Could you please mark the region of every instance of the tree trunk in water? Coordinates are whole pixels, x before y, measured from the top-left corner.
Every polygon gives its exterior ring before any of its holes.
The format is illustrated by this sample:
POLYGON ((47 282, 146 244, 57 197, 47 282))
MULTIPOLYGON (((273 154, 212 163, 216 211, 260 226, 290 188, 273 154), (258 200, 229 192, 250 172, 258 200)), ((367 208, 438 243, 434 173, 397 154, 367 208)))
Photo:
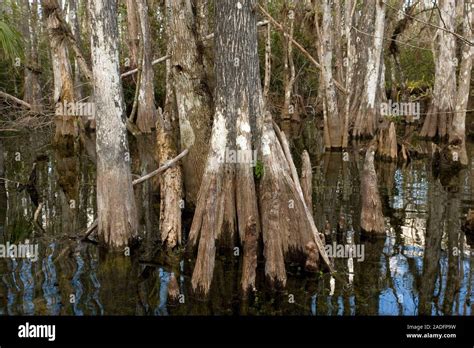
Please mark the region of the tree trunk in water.
POLYGON ((355 118, 352 133, 353 137, 372 137, 375 133, 377 126, 377 122, 380 112, 377 98, 380 86, 381 70, 381 66, 383 58, 383 43, 385 24, 385 3, 381 0, 376 0, 375 12, 369 5, 370 18, 375 17, 373 35, 373 39, 368 48, 368 58, 366 62, 359 62, 367 65, 363 98, 355 118))
MULTIPOLYGON (((57 0, 42 0, 42 6, 44 10, 44 16, 49 33, 53 68, 54 82, 54 104, 61 103, 61 104, 74 102, 74 91, 72 73, 67 50, 66 43, 62 34, 62 30, 60 21, 58 17, 59 16, 60 8, 57 0)), ((55 124, 56 128, 54 142, 58 145, 72 146, 73 140, 78 134, 78 128, 74 116, 67 116, 58 110, 62 109, 57 107, 56 111, 55 124)))
POLYGON ((139 130, 143 133, 150 133, 155 128, 156 118, 156 111, 154 93, 154 74, 152 64, 152 49, 149 19, 148 18, 148 9, 147 0, 137 0, 136 2, 138 15, 139 15, 143 50, 141 67, 142 67, 140 78, 136 124, 139 130))
POLYGON ((398 156, 398 152, 397 137, 396 130, 394 122, 390 122, 385 120, 382 125, 379 129, 377 133, 377 148, 376 155, 377 157, 387 161, 397 161, 398 156))
MULTIPOLYGON (((452 34, 442 30, 438 30, 436 37, 436 42, 433 51, 435 58, 435 79, 432 102, 420 133, 421 137, 433 139, 437 137, 443 139, 447 136, 451 122, 455 104, 456 92, 456 45, 455 38, 452 34)), ((439 12, 442 16, 439 20, 439 26, 454 33, 455 27, 455 0, 439 0, 439 12)))
MULTIPOLYGON (((180 166, 176 165, 164 172, 160 177, 160 227, 159 225, 161 243, 168 249, 172 249, 181 244, 182 238, 181 212, 182 202, 182 171, 180 166)), ((172 119, 171 114, 172 110, 167 103, 166 109, 170 111, 165 113, 164 118, 164 126, 157 129, 157 140, 158 158, 160 166, 177 156, 176 141, 176 126, 172 119)), ((167 92, 167 100, 169 98, 167 92)))
MULTIPOLYGON (((456 99, 455 110, 449 135, 449 143, 453 161, 458 161, 463 166, 468 165, 468 159, 465 142, 466 124, 466 112, 468 105, 472 67, 472 62, 474 55, 474 48, 464 43, 462 50, 462 55, 459 73, 458 84, 458 89, 456 99)), ((472 42, 474 38, 472 27, 474 20, 472 0, 465 0, 464 7, 463 34, 465 38, 472 42)))
POLYGON ((117 4, 115 0, 89 1, 92 35, 92 55, 93 81, 97 114, 96 119, 97 137, 96 141, 97 159, 97 195, 98 231, 100 243, 104 246, 117 249, 126 246, 137 235, 137 216, 130 169, 130 157, 125 122, 123 95, 119 71, 118 40, 117 11, 117 4))
POLYGON ((364 167, 363 169, 361 187, 361 227, 363 231, 382 234, 385 230, 384 225, 384 220, 381 201, 378 189, 377 176, 374 165, 375 149, 375 145, 373 142, 367 150, 365 157, 364 167))
POLYGON ((181 149, 189 148, 190 153, 183 161, 184 184, 186 195, 186 203, 196 205, 197 196, 204 171, 209 145, 212 121, 212 98, 203 64, 204 59, 196 30, 196 20, 190 0, 168 1, 167 3, 169 19, 169 32, 168 53, 171 57, 169 80, 167 86, 170 90, 170 106, 179 121, 180 141, 181 149))
POLYGON ((285 257, 291 253, 307 255, 305 248, 308 243, 315 243, 325 262, 330 265, 319 237, 313 235, 311 223, 301 190, 290 173, 291 158, 287 158, 273 127, 271 115, 264 112, 258 60, 256 14, 254 9, 257 4, 256 0, 225 0, 215 2, 216 25, 215 32, 215 55, 216 73, 215 112, 209 153, 189 238, 191 247, 197 246, 197 257, 192 279, 193 289, 207 294, 212 283, 217 245, 233 249, 239 241, 243 248, 243 271, 241 285, 244 292, 255 287, 256 256, 259 238, 263 237, 266 277, 273 283, 286 284, 285 257), (254 147, 259 148, 263 170, 257 191, 250 156, 254 147))

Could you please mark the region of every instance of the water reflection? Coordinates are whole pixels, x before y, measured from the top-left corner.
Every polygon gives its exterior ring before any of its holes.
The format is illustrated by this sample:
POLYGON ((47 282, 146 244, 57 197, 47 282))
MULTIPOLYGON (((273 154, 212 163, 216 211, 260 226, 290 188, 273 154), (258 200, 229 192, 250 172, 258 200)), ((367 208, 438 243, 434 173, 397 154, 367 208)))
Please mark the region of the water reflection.
MULTIPOLYGON (((360 175, 363 159, 358 145, 347 153, 323 153, 319 143, 307 144, 309 135, 314 136, 314 131, 302 130, 302 139, 294 142, 295 152, 308 148, 313 166, 313 211, 318 229, 324 233, 328 243, 363 245, 365 253, 362 263, 355 258, 334 258, 337 274, 307 274, 298 266, 288 265, 287 289, 269 290, 264 278, 264 264, 260 258, 257 273, 257 292, 244 302, 240 294, 240 258, 232 256, 218 258, 209 299, 196 297, 191 290, 192 261, 178 253, 168 254, 157 251, 157 186, 152 180, 136 189, 136 199, 140 209, 142 248, 128 257, 122 254, 104 255, 93 243, 81 243, 69 237, 92 223, 96 212, 94 163, 89 154, 62 156, 49 146, 49 139, 40 133, 21 138, 0 139, 0 176, 13 181, 0 181, 0 243, 29 240, 39 244, 40 255, 37 262, 26 259, 0 259, 0 315, 230 315, 234 314, 269 315, 472 315, 474 298, 472 267, 474 263, 471 250, 461 229, 461 219, 474 202, 474 182, 471 167, 442 182, 432 170, 428 159, 416 160, 404 166, 377 162, 378 182, 386 225, 386 234, 377 238, 360 235, 360 175), (43 161, 37 162, 38 192, 44 204, 38 221, 47 233, 41 234, 32 223, 35 207, 26 190, 18 191, 18 183, 25 183, 38 156, 45 156, 43 161), (172 276, 179 289, 179 298, 171 301, 169 297, 172 276), (17 152, 21 152, 21 162, 14 159, 17 152)), ((132 149, 135 154, 133 173, 141 175, 157 167, 149 152, 154 138, 138 140, 132 149)), ((474 146, 469 144, 468 152, 473 156, 474 146)))

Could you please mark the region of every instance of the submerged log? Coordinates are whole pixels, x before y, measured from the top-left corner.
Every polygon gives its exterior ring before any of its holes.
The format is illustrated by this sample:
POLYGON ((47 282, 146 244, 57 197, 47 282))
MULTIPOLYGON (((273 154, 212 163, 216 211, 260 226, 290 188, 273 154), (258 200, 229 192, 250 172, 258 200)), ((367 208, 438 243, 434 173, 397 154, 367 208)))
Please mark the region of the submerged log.
POLYGON ((367 150, 364 165, 361 182, 361 201, 362 205, 361 218, 361 227, 363 231, 377 233, 384 233, 384 217, 382 211, 382 205, 378 190, 377 177, 374 164, 375 146, 373 142, 367 150))

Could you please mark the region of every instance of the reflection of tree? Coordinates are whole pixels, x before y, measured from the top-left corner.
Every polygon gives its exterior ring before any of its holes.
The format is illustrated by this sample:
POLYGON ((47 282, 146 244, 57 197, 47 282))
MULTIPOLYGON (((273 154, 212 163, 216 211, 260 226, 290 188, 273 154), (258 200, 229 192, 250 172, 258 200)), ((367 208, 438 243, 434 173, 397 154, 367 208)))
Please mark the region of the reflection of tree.
POLYGON ((365 246, 365 260, 362 262, 355 262, 355 268, 354 288, 357 289, 356 294, 356 315, 377 315, 379 308, 379 297, 383 285, 381 277, 381 259, 385 241, 385 236, 374 236, 370 237, 362 235, 359 242, 365 246))
POLYGON ((431 315, 432 302, 434 294, 436 280, 440 265, 439 265, 441 254, 441 241, 443 233, 443 222, 445 214, 445 206, 444 204, 446 196, 438 180, 434 180, 428 189, 428 218, 425 239, 423 263, 423 270, 420 282, 419 299, 419 308, 418 313, 422 315, 431 315))
POLYGON ((71 234, 76 230, 77 214, 79 208, 79 191, 80 175, 79 171, 80 165, 79 158, 75 153, 73 148, 58 147, 54 149, 55 165, 57 176, 57 181, 61 189, 58 193, 60 197, 61 220, 62 226, 61 232, 65 233, 68 232, 71 234))
POLYGON ((456 181, 452 180, 452 186, 447 189, 449 189, 447 205, 447 226, 448 248, 447 252, 448 256, 448 267, 446 279, 446 286, 443 301, 443 312, 447 315, 454 314, 453 304, 460 288, 460 282, 461 278, 460 273, 460 266, 463 267, 462 263, 460 264, 461 245, 464 241, 460 241, 461 224, 460 221, 460 208, 459 185, 459 177, 455 177, 456 181))

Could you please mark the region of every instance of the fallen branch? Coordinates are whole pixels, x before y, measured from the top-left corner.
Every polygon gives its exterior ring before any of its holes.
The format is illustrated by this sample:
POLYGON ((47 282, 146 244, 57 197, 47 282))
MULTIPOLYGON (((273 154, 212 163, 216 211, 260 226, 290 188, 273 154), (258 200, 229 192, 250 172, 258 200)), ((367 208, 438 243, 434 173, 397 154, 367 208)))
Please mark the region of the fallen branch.
MULTIPOLYGON (((179 154, 179 155, 172 159, 168 161, 160 167, 154 171, 147 174, 137 179, 132 181, 132 185, 134 186, 143 182, 163 172, 168 169, 174 165, 182 158, 188 154, 189 150, 186 149, 179 154)), ((84 233, 84 237, 82 237, 82 240, 86 240, 93 232, 97 228, 98 224, 98 219, 95 219, 93 223, 88 227, 84 233)))
POLYGON ((89 226, 85 232, 85 234, 83 238, 81 239, 83 240, 87 239, 97 227, 98 225, 98 219, 95 219, 93 223, 89 226))
POLYGON ((28 109, 31 109, 31 104, 28 103, 7 93, 0 91, 0 96, 11 100, 20 105, 28 109))
MULTIPOLYGON (((284 36, 288 38, 310 61, 314 65, 319 69, 321 69, 320 63, 313 57, 311 55, 307 50, 292 37, 287 33, 282 25, 278 22, 258 3, 258 7, 262 14, 269 19, 269 20, 278 30, 282 32, 284 36)), ((345 88, 340 82, 333 78, 334 84, 339 90, 345 94, 348 94, 345 88)))
POLYGON ((154 171, 141 177, 142 178, 137 179, 132 182, 133 185, 136 185, 142 182, 147 180, 152 177, 157 175, 163 172, 174 165, 175 163, 188 154, 189 151, 190 150, 186 149, 179 154, 179 155, 172 159, 168 161, 163 165, 154 171))

